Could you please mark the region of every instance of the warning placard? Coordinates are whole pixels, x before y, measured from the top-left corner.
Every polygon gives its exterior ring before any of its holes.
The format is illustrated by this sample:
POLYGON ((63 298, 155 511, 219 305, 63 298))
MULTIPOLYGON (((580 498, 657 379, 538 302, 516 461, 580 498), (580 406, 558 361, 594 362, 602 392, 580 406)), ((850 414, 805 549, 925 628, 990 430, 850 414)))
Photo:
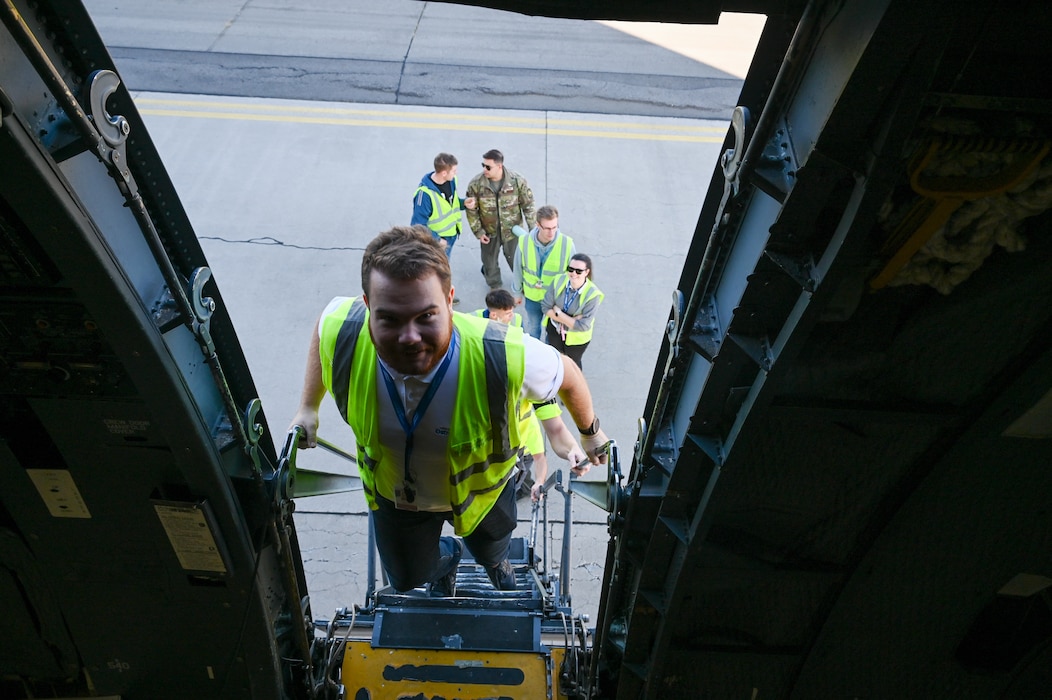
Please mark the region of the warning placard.
POLYGON ((169 504, 154 504, 156 511, 182 567, 187 570, 226 573, 226 567, 205 513, 197 504, 169 504))
POLYGON ((62 518, 91 518, 90 513, 69 471, 62 469, 27 469, 26 471, 52 516, 62 518))

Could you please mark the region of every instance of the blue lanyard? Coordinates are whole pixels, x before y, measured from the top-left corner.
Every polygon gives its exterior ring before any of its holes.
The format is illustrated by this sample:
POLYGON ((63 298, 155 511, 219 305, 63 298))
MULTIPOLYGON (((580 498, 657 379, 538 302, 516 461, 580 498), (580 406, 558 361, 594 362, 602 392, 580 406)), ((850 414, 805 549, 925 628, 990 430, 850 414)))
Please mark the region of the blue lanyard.
POLYGON ((411 424, 407 419, 403 403, 397 392, 393 378, 383 364, 379 364, 384 381, 396 416, 406 436, 404 452, 404 488, 407 502, 412 503, 415 499, 415 492, 411 487, 414 481, 409 468, 414 443, 413 439, 414 433, 446 374, 457 345, 457 337, 455 331, 451 337, 450 345, 447 352, 426 391, 417 406, 411 424))
MULTIPOLYGON (((581 289, 573 289, 572 285, 568 282, 564 292, 564 298, 563 311, 569 315, 569 307, 576 298, 581 289)), ((584 285, 583 284, 581 288, 582 290, 584 285)))

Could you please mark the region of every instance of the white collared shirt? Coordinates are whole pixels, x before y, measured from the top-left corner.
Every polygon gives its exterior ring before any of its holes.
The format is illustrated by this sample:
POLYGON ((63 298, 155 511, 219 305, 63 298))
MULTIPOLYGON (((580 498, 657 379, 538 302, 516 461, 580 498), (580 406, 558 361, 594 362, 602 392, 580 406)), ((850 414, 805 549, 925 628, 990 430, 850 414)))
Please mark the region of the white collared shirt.
MULTIPOLYGON (((449 511, 449 470, 447 458, 448 436, 458 385, 460 343, 451 343, 447 351, 453 353, 448 370, 414 432, 414 448, 411 456, 410 471, 414 478, 416 494, 413 505, 420 510, 435 511, 449 511)), ((524 378, 521 398, 540 403, 554 398, 562 384, 564 372, 562 355, 553 348, 530 336, 524 334, 524 378)), ((391 459, 389 464, 382 464, 379 469, 397 469, 393 479, 377 478, 377 484, 391 482, 401 484, 404 478, 405 435, 381 375, 378 370, 377 398, 381 442, 391 459)), ((407 375, 396 371, 377 357, 390 374, 407 418, 411 422, 417 406, 434 378, 441 361, 427 375, 407 375)), ((346 297, 340 297, 329 303, 323 316, 336 308, 346 297)), ((381 496, 397 502, 396 494, 381 492, 381 496)))

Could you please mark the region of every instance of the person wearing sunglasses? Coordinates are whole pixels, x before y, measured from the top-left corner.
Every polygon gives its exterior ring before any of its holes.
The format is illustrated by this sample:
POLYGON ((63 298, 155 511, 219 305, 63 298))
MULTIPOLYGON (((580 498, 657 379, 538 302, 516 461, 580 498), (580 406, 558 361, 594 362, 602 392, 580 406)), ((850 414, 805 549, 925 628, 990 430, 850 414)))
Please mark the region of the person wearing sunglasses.
POLYGON ((501 252, 511 269, 518 239, 518 230, 524 232, 532 228, 536 223, 534 196, 525 177, 505 167, 503 154, 498 149, 491 149, 482 156, 482 171, 471 180, 466 191, 466 206, 468 224, 481 245, 482 272, 490 289, 504 288, 500 263, 501 252))
POLYGON ((564 275, 558 278, 554 284, 547 289, 542 306, 546 320, 547 342, 567 356, 583 369, 582 357, 592 338, 595 314, 605 295, 592 281, 592 262, 588 255, 577 253, 572 257, 564 275))

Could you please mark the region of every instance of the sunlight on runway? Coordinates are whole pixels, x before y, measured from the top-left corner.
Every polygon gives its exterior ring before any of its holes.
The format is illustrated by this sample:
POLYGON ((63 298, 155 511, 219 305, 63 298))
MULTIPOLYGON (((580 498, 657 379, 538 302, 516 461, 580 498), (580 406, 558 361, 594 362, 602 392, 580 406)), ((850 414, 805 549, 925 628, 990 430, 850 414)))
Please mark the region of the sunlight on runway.
POLYGON ((721 70, 739 78, 745 78, 766 19, 764 15, 723 12, 718 25, 695 25, 648 22, 605 21, 599 23, 721 70))

